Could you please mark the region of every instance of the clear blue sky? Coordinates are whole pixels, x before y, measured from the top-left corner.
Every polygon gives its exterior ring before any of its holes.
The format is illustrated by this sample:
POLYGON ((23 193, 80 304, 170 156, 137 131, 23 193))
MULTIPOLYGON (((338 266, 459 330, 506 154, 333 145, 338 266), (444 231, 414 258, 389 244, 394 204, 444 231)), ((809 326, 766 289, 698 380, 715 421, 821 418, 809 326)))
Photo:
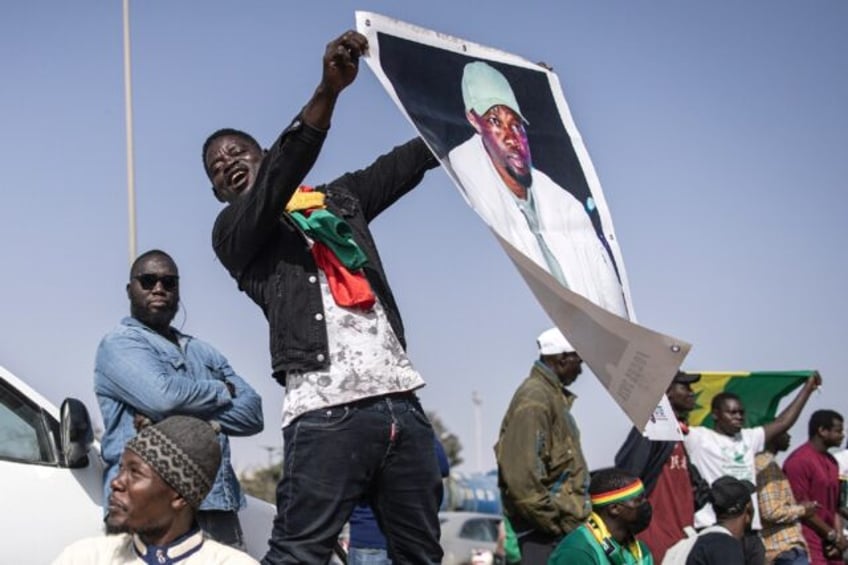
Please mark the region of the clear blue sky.
MULTIPOLYGON (((219 208, 201 167, 200 146, 210 132, 223 126, 241 127, 268 145, 306 101, 319 79, 324 44, 354 24, 354 9, 367 9, 553 65, 602 183, 623 252, 637 314, 643 324, 695 344, 683 367, 694 370, 821 369, 826 384, 800 419, 821 406, 847 412, 846 277, 848 150, 848 3, 837 1, 680 2, 675 0, 547 2, 383 1, 240 2, 147 0, 133 3, 132 30, 139 252, 157 246, 174 255, 182 274, 183 329, 215 344, 264 397, 266 432, 256 438, 234 440, 237 467, 265 462, 265 446, 280 446, 279 417, 283 390, 271 380, 266 324, 259 311, 237 288, 211 251, 210 230, 219 208)), ((99 421, 92 390, 92 366, 98 340, 129 310, 125 294, 128 260, 120 2, 55 1, 10 2, 0 22, 0 153, 4 202, 0 209, 1 312, 0 362, 58 404, 67 394, 82 398, 99 421)), ((411 357, 429 383, 421 395, 426 408, 436 411, 465 444, 466 470, 476 469, 472 390, 483 397, 482 464, 493 467, 492 447, 506 405, 536 355, 534 338, 550 324, 501 250, 441 171, 434 170, 417 189, 377 220, 373 228, 407 328, 411 357)), ((358 80, 342 95, 324 152, 307 180, 316 184, 369 163, 375 156, 415 134, 365 65, 358 80)), ((625 434, 629 423, 588 372, 576 384, 576 414, 591 465, 606 465, 625 434)), ((797 426, 793 444, 803 440, 805 427, 797 426)))

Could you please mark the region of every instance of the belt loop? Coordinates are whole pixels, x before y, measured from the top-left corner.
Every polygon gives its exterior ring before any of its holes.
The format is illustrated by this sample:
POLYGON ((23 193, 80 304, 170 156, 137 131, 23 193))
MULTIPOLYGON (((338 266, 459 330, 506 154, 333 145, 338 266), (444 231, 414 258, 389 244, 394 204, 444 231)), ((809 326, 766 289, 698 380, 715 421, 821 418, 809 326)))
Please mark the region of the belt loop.
POLYGON ((397 418, 395 412, 395 405, 392 401, 391 396, 386 396, 385 398, 388 409, 388 412, 392 422, 397 422, 397 418))

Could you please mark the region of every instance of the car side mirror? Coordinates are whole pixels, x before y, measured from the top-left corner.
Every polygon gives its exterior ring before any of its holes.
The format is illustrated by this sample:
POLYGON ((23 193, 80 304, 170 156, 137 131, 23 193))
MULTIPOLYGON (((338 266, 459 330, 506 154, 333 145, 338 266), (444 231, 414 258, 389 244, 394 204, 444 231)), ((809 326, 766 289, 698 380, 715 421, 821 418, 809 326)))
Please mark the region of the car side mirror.
POLYGON ((63 402, 60 410, 61 422, 60 432, 61 436, 60 442, 65 465, 69 468, 82 468, 87 466, 89 462, 88 453, 94 439, 90 418, 86 407, 80 400, 73 398, 66 398, 63 402))

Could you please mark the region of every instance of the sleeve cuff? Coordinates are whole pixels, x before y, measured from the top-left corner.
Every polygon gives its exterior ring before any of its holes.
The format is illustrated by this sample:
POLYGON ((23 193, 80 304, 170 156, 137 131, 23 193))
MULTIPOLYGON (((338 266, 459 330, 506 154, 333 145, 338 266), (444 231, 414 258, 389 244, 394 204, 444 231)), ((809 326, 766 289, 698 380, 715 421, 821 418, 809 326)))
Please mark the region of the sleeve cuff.
POLYGON ((308 124, 303 119, 300 112, 283 131, 278 138, 274 145, 278 147, 284 143, 287 137, 296 134, 300 136, 307 142, 322 142, 326 137, 329 130, 321 130, 308 124))

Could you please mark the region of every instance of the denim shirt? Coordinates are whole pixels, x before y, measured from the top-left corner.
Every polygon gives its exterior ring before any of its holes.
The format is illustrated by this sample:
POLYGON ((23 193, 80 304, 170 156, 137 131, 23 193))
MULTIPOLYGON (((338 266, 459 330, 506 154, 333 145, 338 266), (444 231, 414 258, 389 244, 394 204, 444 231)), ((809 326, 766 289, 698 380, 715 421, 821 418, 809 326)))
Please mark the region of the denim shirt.
POLYGON ((261 399, 251 386, 235 373, 223 355, 207 343, 172 329, 178 339, 179 347, 132 317, 127 317, 103 338, 98 348, 95 363, 94 388, 104 423, 101 452, 105 464, 104 481, 104 511, 108 506, 111 480, 117 475, 121 456, 127 441, 136 435, 133 419, 137 413, 157 422, 172 414, 188 415, 220 423, 222 432, 218 437, 222 456, 222 462, 212 489, 199 509, 234 511, 244 506, 245 500, 231 463, 228 435, 246 436, 258 433, 264 428, 261 399), (232 398, 224 381, 231 383, 236 391, 232 398))

